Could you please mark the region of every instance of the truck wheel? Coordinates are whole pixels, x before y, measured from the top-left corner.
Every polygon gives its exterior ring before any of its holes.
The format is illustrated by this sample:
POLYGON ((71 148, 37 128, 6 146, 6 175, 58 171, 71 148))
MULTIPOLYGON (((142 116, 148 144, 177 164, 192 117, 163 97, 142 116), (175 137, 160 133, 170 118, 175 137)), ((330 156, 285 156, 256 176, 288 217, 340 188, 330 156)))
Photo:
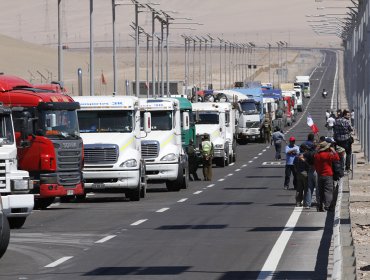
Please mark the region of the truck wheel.
POLYGON ((76 200, 77 202, 81 202, 85 200, 86 198, 86 193, 80 195, 76 195, 76 200))
POLYGON ((144 174, 141 175, 141 187, 140 196, 141 198, 145 198, 146 196, 147 184, 146 175, 144 171, 144 174))
POLYGON ((183 189, 187 189, 189 186, 189 170, 187 167, 185 170, 185 173, 183 177, 182 182, 181 188, 183 189))
POLYGON ((225 161, 225 166, 228 166, 230 162, 229 159, 230 158, 228 154, 229 153, 226 153, 224 161, 225 161))
POLYGON ((55 198, 53 197, 50 197, 46 198, 39 198, 35 199, 34 208, 35 209, 40 210, 45 209, 53 203, 55 198))
POLYGON ((24 224, 26 220, 26 217, 8 217, 8 222, 11 229, 17 229, 21 228, 24 224))
POLYGON ((234 149, 233 158, 232 156, 233 162, 236 162, 236 153, 234 149))
POLYGON ((1 233, 0 240, 0 258, 3 256, 7 249, 9 243, 10 237, 10 230, 8 220, 5 216, 6 215, 2 215, 2 225, 0 235, 1 233))
POLYGON ((221 167, 225 167, 225 159, 223 158, 217 158, 216 161, 216 166, 221 167))
POLYGON ((176 180, 174 181, 166 181, 166 184, 167 190, 172 192, 174 191, 178 191, 182 188, 183 182, 183 172, 182 168, 179 167, 178 176, 176 180))
POLYGON ((126 198, 127 196, 130 200, 131 201, 138 201, 140 200, 141 192, 141 181, 139 181, 138 186, 134 189, 132 189, 126 192, 126 198))

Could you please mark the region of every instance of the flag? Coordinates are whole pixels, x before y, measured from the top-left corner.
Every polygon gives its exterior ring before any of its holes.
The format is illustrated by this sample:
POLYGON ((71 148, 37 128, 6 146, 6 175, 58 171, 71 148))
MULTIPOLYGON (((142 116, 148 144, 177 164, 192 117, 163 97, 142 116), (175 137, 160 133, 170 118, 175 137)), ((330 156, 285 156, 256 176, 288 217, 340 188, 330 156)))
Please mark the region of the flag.
POLYGON ((315 123, 314 123, 312 118, 310 114, 308 114, 307 117, 307 124, 311 129, 314 134, 318 133, 319 131, 319 130, 315 123))
POLYGON ((104 85, 108 84, 107 83, 103 73, 102 71, 101 76, 101 83, 104 85))

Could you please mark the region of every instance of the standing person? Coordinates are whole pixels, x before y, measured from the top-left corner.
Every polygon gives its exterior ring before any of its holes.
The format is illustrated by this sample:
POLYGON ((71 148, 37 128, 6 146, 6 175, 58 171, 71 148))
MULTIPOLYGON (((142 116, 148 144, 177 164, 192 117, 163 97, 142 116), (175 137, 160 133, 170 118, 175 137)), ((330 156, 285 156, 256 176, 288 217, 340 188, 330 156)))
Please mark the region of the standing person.
POLYGON ((340 161, 339 156, 329 142, 323 141, 318 146, 318 151, 314 157, 314 163, 315 169, 318 175, 318 191, 319 196, 317 200, 318 204, 317 209, 322 212, 324 211, 333 210, 330 206, 332 205, 334 184, 333 177, 333 169, 332 167, 333 161, 340 161))
POLYGON ((309 165, 307 162, 305 156, 304 158, 304 154, 308 149, 308 148, 304 143, 300 145, 299 149, 300 153, 294 159, 293 163, 297 178, 296 197, 295 195, 296 201, 296 206, 299 207, 303 206, 302 201, 307 192, 308 175, 309 165))
POLYGON ((214 148, 213 147, 213 143, 210 141, 209 134, 205 134, 202 139, 201 148, 202 159, 203 167, 203 172, 204 180, 207 181, 211 181, 212 179, 212 161, 214 148))
POLYGON ((316 146, 315 141, 315 135, 313 133, 309 133, 307 136, 307 140, 303 143, 307 146, 308 150, 315 150, 316 146))
MULTIPOLYGON (((315 143, 312 147, 308 146, 308 150, 304 153, 304 157, 308 165, 307 187, 307 190, 305 194, 304 201, 304 205, 306 209, 310 209, 310 208, 312 204, 312 198, 315 188, 316 190, 316 198, 318 197, 317 184, 317 173, 314 166, 314 156, 316 152, 316 146, 315 143)), ((308 142, 307 140, 306 143, 308 142)))
POLYGON ((336 119, 337 119, 342 117, 342 110, 340 109, 338 109, 336 113, 336 119))
POLYGON ((334 126, 336 119, 335 121, 335 117, 334 114, 331 114, 327 120, 326 126, 328 131, 327 132, 327 137, 328 137, 332 138, 334 134, 333 133, 334 126))
POLYGON ((342 117, 337 119, 335 122, 334 127, 334 139, 337 145, 338 145, 344 148, 346 152, 345 167, 346 172, 351 170, 351 160, 352 148, 353 138, 351 135, 353 129, 351 125, 350 120, 351 115, 349 111, 347 110, 343 110, 342 117))
POLYGON ((192 181, 198 181, 200 180, 197 174, 198 164, 198 158, 194 144, 193 139, 190 139, 188 151, 189 163, 189 179, 192 181))
POLYGON ((294 158, 299 154, 299 148, 295 143, 296 139, 293 136, 289 138, 289 143, 290 144, 285 147, 286 159, 285 174, 284 189, 289 189, 290 176, 293 174, 293 184, 295 191, 297 188, 297 181, 296 174, 293 163, 294 162, 294 158))
POLYGON ((283 141, 286 143, 285 137, 278 126, 276 126, 273 135, 272 133, 271 145, 274 144, 275 148, 275 160, 280 160, 281 158, 281 153, 282 143, 283 141))
POLYGON ((264 135, 265 143, 268 143, 268 145, 271 141, 271 135, 272 129, 270 119, 266 118, 268 119, 265 119, 264 126, 264 135))
POLYGON ((330 116, 330 111, 328 110, 326 110, 325 116, 326 114, 326 119, 327 121, 330 116))

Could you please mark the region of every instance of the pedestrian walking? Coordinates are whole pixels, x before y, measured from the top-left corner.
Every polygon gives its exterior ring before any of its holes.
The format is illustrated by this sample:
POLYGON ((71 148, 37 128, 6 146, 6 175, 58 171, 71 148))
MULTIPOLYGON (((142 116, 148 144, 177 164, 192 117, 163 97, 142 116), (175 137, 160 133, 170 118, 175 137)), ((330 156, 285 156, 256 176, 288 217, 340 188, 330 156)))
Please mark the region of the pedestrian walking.
POLYGON ((303 205, 302 201, 307 192, 308 175, 309 165, 307 162, 305 156, 304 158, 304 154, 308 149, 308 148, 304 143, 300 145, 299 149, 299 153, 294 159, 293 163, 297 178, 296 189, 296 206, 298 207, 302 207, 303 205))
POLYGON ((209 135, 205 134, 202 139, 201 148, 202 159, 204 180, 207 181, 211 181, 212 179, 212 161, 214 149, 213 144, 210 140, 209 135))
POLYGON ((289 143, 285 148, 286 157, 285 174, 284 189, 289 189, 290 178, 292 174, 293 176, 293 184, 295 191, 297 188, 297 179, 296 174, 293 163, 294 162, 294 158, 299 154, 299 148, 295 143, 296 139, 293 136, 289 138, 289 143))
POLYGON ((198 181, 201 179, 198 177, 197 170, 199 165, 198 158, 194 144, 193 139, 190 139, 188 150, 189 171, 189 179, 192 181, 198 181))
MULTIPOLYGON (((318 197, 317 184, 317 173, 314 166, 314 158, 316 151, 316 146, 315 143, 312 147, 308 146, 310 148, 304 153, 304 157, 308 165, 307 187, 307 190, 304 196, 304 203, 305 209, 309 209, 312 205, 312 199, 314 191, 316 190, 316 198, 318 197)), ((307 140, 306 143, 308 142, 307 140)))
POLYGON ((327 121, 330 116, 330 110, 326 110, 325 115, 326 115, 326 119, 327 121))
POLYGON ((344 148, 346 152, 345 166, 345 170, 348 171, 352 170, 351 169, 351 160, 352 148, 353 138, 351 134, 353 130, 353 129, 350 122, 351 114, 348 110, 343 110, 342 117, 337 119, 336 120, 334 126, 334 139, 337 145, 338 145, 344 148))
POLYGON ((318 151, 314 157, 314 161, 315 169, 318 175, 318 192, 319 196, 317 199, 317 210, 323 212, 321 211, 326 211, 333 210, 332 205, 334 184, 333 177, 333 170, 332 166, 334 161, 340 161, 339 156, 335 150, 329 142, 323 141, 318 146, 318 151))
POLYGON ((272 133, 271 145, 274 144, 275 150, 275 160, 279 160, 281 159, 281 155, 282 143, 284 142, 286 143, 285 137, 283 133, 281 131, 279 127, 280 126, 276 126, 273 135, 272 133))
POLYGON ((342 116, 342 110, 340 109, 339 108, 336 112, 336 119, 343 117, 342 116))
POLYGON ((333 114, 331 114, 327 120, 326 124, 327 130, 327 137, 333 138, 334 134, 333 129, 334 129, 334 125, 336 120, 335 119, 335 115, 333 114))

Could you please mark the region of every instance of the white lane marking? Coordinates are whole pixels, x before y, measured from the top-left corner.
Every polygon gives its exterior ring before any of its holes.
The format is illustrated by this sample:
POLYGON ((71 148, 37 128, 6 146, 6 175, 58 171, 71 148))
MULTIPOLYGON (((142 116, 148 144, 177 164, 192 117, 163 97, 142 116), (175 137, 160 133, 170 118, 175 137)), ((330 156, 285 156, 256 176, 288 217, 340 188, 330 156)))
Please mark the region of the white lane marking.
POLYGON ((141 224, 147 221, 149 219, 143 219, 139 220, 131 224, 131 226, 136 226, 141 224))
POLYGON ((254 161, 251 160, 249 161, 248 162, 248 163, 252 163, 254 161))
POLYGON ((263 152, 266 152, 266 149, 263 149, 263 152))
POLYGON ((238 172, 242 169, 236 169, 235 172, 238 172))
POLYGON ((181 203, 187 201, 188 199, 189 198, 184 198, 177 201, 177 202, 181 203))
POLYGON ((269 147, 271 146, 266 146, 267 149, 271 148, 269 147))
POLYGON ((65 256, 67 257, 63 257, 59 259, 58 260, 51 263, 45 266, 46 267, 48 268, 55 267, 72 258, 74 257, 72 256, 65 256))
POLYGON ((254 159, 258 159, 258 157, 254 157, 254 159))
POLYGON ((264 153, 260 153, 258 155, 260 156, 264 153))
POLYGON ((227 175, 228 177, 233 176, 233 173, 231 173, 227 175))
POLYGON ((103 243, 117 236, 115 235, 111 235, 107 236, 95 242, 96 243, 103 243))
POLYGON ((195 195, 202 193, 202 191, 197 191, 192 194, 196 194, 195 195))
POLYGON ((229 166, 232 166, 236 163, 230 163, 229 166))
POLYGON ((207 188, 211 188, 211 187, 215 186, 215 184, 211 184, 207 186, 207 188))
POLYGON ((224 178, 222 178, 217 181, 221 181, 220 182, 224 181, 224 178))
POLYGON ((60 203, 58 202, 51 204, 50 207, 55 207, 60 206, 60 203))
POLYGON ((170 209, 171 208, 162 208, 156 211, 157 213, 161 213, 166 211, 170 209))
MULTIPOLYGON (((246 167, 247 165, 248 164, 243 164, 242 167, 246 167)), ((249 161, 249 163, 253 162, 254 161, 249 161)))
POLYGON ((257 280, 268 279, 273 279, 273 276, 283 253, 288 242, 293 232, 299 218, 302 212, 303 207, 296 207, 293 211, 286 225, 275 244, 270 253, 261 271, 258 276, 257 280))

